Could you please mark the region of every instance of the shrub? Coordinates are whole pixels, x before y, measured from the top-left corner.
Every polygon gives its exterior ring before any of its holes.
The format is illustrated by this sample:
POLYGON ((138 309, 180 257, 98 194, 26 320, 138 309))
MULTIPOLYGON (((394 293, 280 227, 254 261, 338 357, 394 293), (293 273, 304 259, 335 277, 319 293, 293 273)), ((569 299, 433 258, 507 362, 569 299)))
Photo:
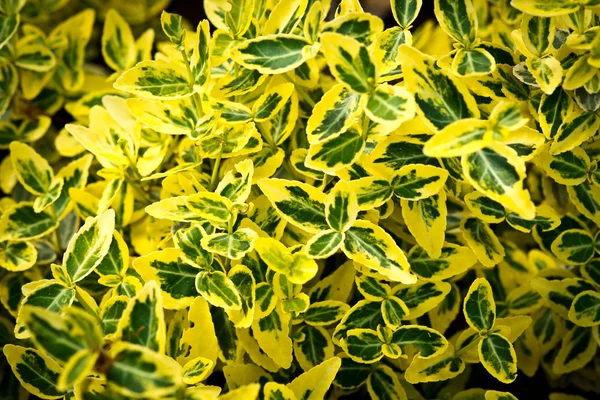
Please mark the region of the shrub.
POLYGON ((552 400, 575 399, 559 392, 569 384, 598 394, 596 349, 600 342, 600 250, 600 186, 598 132, 600 124, 600 73, 597 1, 487 0, 434 0, 435 20, 411 29, 422 6, 422 0, 391 0, 395 26, 384 30, 382 19, 364 12, 358 0, 343 0, 329 20, 330 1, 204 0, 207 16, 195 29, 178 15, 161 12, 162 33, 146 28, 168 1, 110 1, 110 10, 99 5, 98 33, 94 33, 95 11, 64 2, 2 0, 0 10, 0 146, 9 151, 0 165, 2 197, 0 201, 1 339, 5 360, 1 383, 4 399, 22 398, 22 388, 42 399, 323 399, 347 395, 377 399, 512 399, 517 375, 543 374, 556 388, 552 400), (477 389, 468 374, 485 369, 503 391, 477 389), (105 68, 84 63, 86 50, 105 68))

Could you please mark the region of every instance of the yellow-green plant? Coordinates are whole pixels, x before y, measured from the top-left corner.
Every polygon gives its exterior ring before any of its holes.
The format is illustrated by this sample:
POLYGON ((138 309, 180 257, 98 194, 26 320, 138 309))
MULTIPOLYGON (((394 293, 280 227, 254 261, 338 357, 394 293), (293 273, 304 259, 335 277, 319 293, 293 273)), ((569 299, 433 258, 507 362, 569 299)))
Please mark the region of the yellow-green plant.
POLYGON ((515 400, 517 375, 543 375, 556 390, 551 400, 581 399, 559 392, 569 384, 598 397, 600 326, 600 157, 600 0, 391 0, 395 26, 386 28, 380 18, 365 12, 358 0, 342 0, 334 11, 330 0, 204 0, 206 16, 194 30, 181 16, 162 11, 158 33, 149 24, 169 1, 127 1, 0 0, 0 148, 4 151, 0 169, 0 280, 0 345, 3 349, 0 399, 153 399, 194 400, 217 399, 318 400, 326 398, 515 400), (480 389, 468 377, 478 368, 506 386, 502 391, 480 389), (412 28, 419 12, 429 11, 436 19, 412 28), (86 61, 86 54, 103 59, 103 66, 86 61))

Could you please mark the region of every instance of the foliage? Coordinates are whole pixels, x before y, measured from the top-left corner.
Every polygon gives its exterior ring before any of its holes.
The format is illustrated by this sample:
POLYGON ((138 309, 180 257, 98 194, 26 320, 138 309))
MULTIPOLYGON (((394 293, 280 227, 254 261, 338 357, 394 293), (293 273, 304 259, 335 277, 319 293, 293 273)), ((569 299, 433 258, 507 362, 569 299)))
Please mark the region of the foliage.
MULTIPOLYGON (((334 11, 329 0, 204 0, 207 19, 192 28, 181 16, 162 11, 159 32, 151 27, 168 0, 127 1, 0 0, 0 146, 6 156, 0 164, 0 276, 0 345, 3 351, 0 399, 91 399, 324 399, 352 395, 383 399, 509 399, 517 375, 544 374, 554 387, 574 385, 597 396, 600 335, 600 140, 600 60, 598 0, 439 0, 423 5, 421 0, 391 0, 396 26, 385 29, 381 19, 364 11, 358 0, 342 0, 334 11), (470 372, 482 367, 504 387, 503 391, 471 388, 470 372), (420 9, 431 6, 436 18, 412 29, 420 9)), ((556 392, 553 400, 577 398, 556 392)))

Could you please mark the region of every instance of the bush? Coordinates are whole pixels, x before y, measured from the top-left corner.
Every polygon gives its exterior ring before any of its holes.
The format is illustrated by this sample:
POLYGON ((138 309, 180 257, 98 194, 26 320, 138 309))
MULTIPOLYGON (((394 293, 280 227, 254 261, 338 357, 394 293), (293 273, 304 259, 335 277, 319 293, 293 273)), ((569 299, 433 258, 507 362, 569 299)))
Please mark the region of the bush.
POLYGON ((150 27, 168 1, 103 2, 31 1, 2 0, 0 10, 0 146, 10 152, 1 163, 0 276, 2 366, 0 397, 19 400, 28 392, 41 399, 318 399, 339 397, 385 399, 515 399, 517 374, 544 376, 555 390, 551 400, 581 399, 560 391, 600 392, 596 351, 600 341, 600 234, 600 185, 598 131, 600 124, 600 34, 596 0, 558 1, 530 0, 434 0, 435 23, 428 21, 413 29, 422 0, 391 0, 396 26, 386 29, 380 18, 364 12, 357 0, 343 0, 330 20, 330 1, 205 0, 206 19, 194 29, 178 15, 161 12, 162 33, 150 27), (472 382, 470 373, 484 370, 496 380, 472 382), (482 382, 502 391, 477 389, 482 382))

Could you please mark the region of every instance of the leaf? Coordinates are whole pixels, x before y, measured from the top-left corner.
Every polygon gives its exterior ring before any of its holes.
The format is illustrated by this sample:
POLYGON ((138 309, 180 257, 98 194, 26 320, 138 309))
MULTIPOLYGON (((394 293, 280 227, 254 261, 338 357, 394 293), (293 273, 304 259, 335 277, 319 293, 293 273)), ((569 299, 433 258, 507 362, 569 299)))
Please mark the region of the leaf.
POLYGON ((387 326, 393 329, 397 329, 401 326, 401 322, 410 312, 408 308, 404 302, 396 297, 393 296, 383 300, 381 304, 381 310, 382 316, 387 326))
MULTIPOLYGON (((292 390, 288 388, 284 385, 280 383, 272 382, 267 382, 264 387, 264 396, 265 400, 295 400, 296 397, 292 390)), ((284 3, 277 3, 280 4, 286 4, 284 3)))
POLYGON ((447 340, 438 332, 433 329, 424 326, 414 325, 404 325, 394 331, 390 342, 397 345, 402 349, 402 353, 406 353, 404 348, 408 345, 414 346, 418 351, 416 358, 431 358, 444 352, 448 345, 447 340))
POLYGON ((136 272, 143 278, 145 282, 155 281, 159 284, 165 308, 170 309, 176 309, 185 308, 189 306, 197 295, 195 287, 195 279, 200 269, 189 265, 183 261, 181 251, 178 249, 168 248, 160 251, 153 252, 137 258, 133 261, 133 266, 136 272))
POLYGON ((486 266, 491 267, 501 262, 505 256, 505 252, 504 248, 494 233, 488 225, 475 218, 470 217, 462 221, 461 226, 461 231, 465 240, 470 248, 474 252, 481 263, 486 266))
POLYGON ((362 109, 362 97, 358 94, 345 87, 344 85, 338 84, 329 89, 315 106, 308 120, 306 130, 308 140, 311 145, 315 145, 336 137, 347 131, 354 123, 359 114, 362 109))
POLYGON ((593 237, 586 231, 579 229, 570 229, 561 233, 552 243, 551 249, 553 254, 560 260, 568 264, 585 264, 593 257, 594 251, 593 237))
POLYGON ((64 265, 73 282, 77 282, 84 278, 95 270, 109 251, 114 229, 114 210, 110 209, 94 218, 87 221, 77 232, 74 237, 70 240, 64 255, 64 265))
POLYGON ((433 309, 441 303, 451 290, 452 286, 446 282, 420 282, 412 285, 405 285, 403 284, 395 286, 392 291, 392 295, 396 296, 405 303, 409 310, 409 313, 406 319, 417 319, 433 309))
POLYGON ((68 362, 78 351, 85 350, 91 343, 87 343, 86 332, 82 332, 77 326, 70 321, 64 319, 58 314, 39 307, 26 307, 21 310, 19 317, 27 327, 32 336, 35 343, 55 359, 64 364, 68 362))
POLYGON ((136 48, 135 43, 131 29, 123 17, 115 9, 110 9, 106 15, 102 35, 102 54, 105 61, 109 67, 116 71, 122 71, 132 66, 136 59, 136 48))
POLYGON ((475 101, 465 84, 443 70, 436 69, 434 59, 411 47, 402 44, 400 48, 401 60, 407 88, 414 94, 417 107, 417 113, 423 119, 423 123, 430 129, 434 131, 440 130, 453 122, 466 118, 479 118, 479 113, 475 101))
POLYGON ((202 357, 211 360, 214 366, 218 357, 219 349, 219 343, 215 331, 215 326, 213 322, 208 303, 201 296, 197 296, 190 306, 179 345, 180 349, 186 349, 186 352, 181 352, 177 358, 178 364, 184 364, 198 357, 202 357))
POLYGON ((535 226, 539 226, 544 231, 549 231, 554 229, 560 225, 560 219, 556 211, 546 204, 543 204, 536 208, 536 216, 530 220, 525 219, 514 213, 508 213, 506 217, 507 223, 517 230, 523 232, 530 232, 535 226))
MULTIPOLYGON (((0 15, 0 48, 2 48, 6 45, 16 32, 18 28, 20 21, 20 16, 18 13, 13 15, 0 15)), ((2 109, 0 106, 0 110, 2 109)))
POLYGON ((309 258, 301 252, 297 251, 293 252, 289 250, 282 244, 278 241, 270 238, 261 238, 256 238, 255 245, 255 249, 267 266, 274 271, 283 274, 288 278, 290 282, 297 284, 304 284, 314 277, 317 273, 318 267, 315 261, 309 258))
POLYGON ((399 45, 412 43, 412 36, 409 30, 403 29, 397 26, 385 30, 376 36, 373 49, 373 56, 379 75, 379 81, 389 81, 395 79, 398 74, 398 67, 400 63, 399 54, 399 45))
MULTIPOLYGON (((253 105, 252 110, 253 117, 255 121, 260 122, 268 120, 274 117, 276 113, 280 110, 291 96, 295 88, 293 84, 288 82, 275 86, 261 95, 253 105)), ((280 4, 291 4, 289 3, 277 3, 280 4)))
POLYGON ((403 252, 395 243, 390 235, 381 228, 367 221, 357 220, 349 230, 345 232, 346 236, 342 248, 345 254, 350 258, 356 262, 367 266, 386 276, 391 280, 409 284, 416 282, 416 277, 410 271, 408 262, 403 252))
POLYGON ((300 375, 287 385, 294 393, 298 399, 313 400, 317 400, 324 398, 332 383, 341 365, 341 360, 337 357, 332 357, 300 375))
MULTIPOLYGON (((253 162, 250 160, 246 160, 236 164, 233 170, 226 173, 219 183, 215 191, 215 192, 235 203, 241 203, 246 201, 251 192, 254 169, 253 162)), ((187 201, 191 201, 189 197, 187 201)))
POLYGON ((561 374, 572 372, 583 367, 594 358, 597 348, 597 344, 593 338, 592 330, 586 327, 575 326, 571 329, 563 336, 560 348, 552 365, 552 373, 561 374))
POLYGON ((566 116, 555 135, 554 140, 550 148, 550 154, 559 154, 573 149, 593 136, 597 131, 600 126, 600 119, 594 113, 588 112, 573 112, 566 116))
POLYGON ((29 242, 0 242, 0 266, 9 271, 24 271, 34 266, 38 258, 38 253, 34 245, 29 242))
POLYGON ((52 51, 44 44, 22 40, 19 44, 19 48, 16 56, 15 65, 23 69, 36 72, 46 72, 54 68, 56 64, 56 60, 52 51))
MULTIPOLYGON (((21 303, 21 307, 30 306, 43 308, 49 311, 58 312, 64 308, 71 305, 75 297, 75 290, 71 288, 67 288, 53 280, 46 280, 44 281, 32 282, 30 288, 24 295, 25 296, 21 303)), ((25 338, 30 336, 25 327, 21 317, 17 317, 17 325, 15 329, 15 337, 20 338, 25 338)))
POLYGON ((475 191, 464 196, 464 200, 467 206, 474 216, 486 223, 500 223, 505 219, 506 211, 502 205, 479 192, 475 191))
POLYGON ((463 311, 468 324, 474 329, 479 332, 489 332, 494 326, 496 318, 496 306, 493 295, 492 289, 488 281, 484 278, 477 278, 471 285, 464 301, 463 311))
POLYGON ((311 304, 304 314, 304 321, 308 324, 314 326, 327 326, 339 320, 349 311, 350 307, 345 303, 339 301, 329 300, 317 302, 311 304))
POLYGON ((328 224, 333 229, 339 232, 343 232, 349 229, 356 220, 359 211, 356 197, 349 184, 345 181, 339 181, 334 187, 327 197, 325 204, 325 213, 328 224))
POLYGON ((525 175, 525 166, 523 161, 519 159, 515 151, 503 145, 494 144, 469 155, 462 157, 462 164, 465 175, 468 180, 477 190, 511 210, 526 218, 531 219, 535 214, 535 208, 527 190, 523 188, 523 182, 525 175))
POLYGON ((184 40, 186 35, 186 31, 182 28, 182 17, 177 14, 172 14, 167 12, 163 10, 160 18, 161 26, 163 31, 170 41, 176 45, 182 44, 184 40))
POLYGON ((231 0, 229 3, 231 4, 231 8, 225 13, 225 22, 235 37, 241 36, 248 30, 251 22, 252 13, 248 11, 254 9, 254 0, 231 0))
POLYGON ((567 187, 567 194, 572 203, 581 214, 593 221, 598 225, 600 224, 600 204, 597 200, 600 193, 600 187, 596 185, 591 185, 587 182, 580 183, 582 184, 567 187))
POLYGON ((456 157, 470 154, 483 148, 486 144, 484 137, 488 130, 488 126, 486 122, 475 118, 465 118, 451 123, 445 126, 441 131, 434 135, 428 140, 423 148, 423 152, 431 157, 456 157))
POLYGON ((267 20, 263 29, 263 34, 286 33, 291 33, 304 18, 307 11, 308 2, 303 0, 296 0, 288 2, 278 3, 273 7, 272 11, 267 20))
POLYGON ((496 61, 490 53, 483 49, 478 49, 466 50, 460 49, 456 54, 452 62, 452 69, 458 76, 484 76, 493 72, 496 68, 496 61))
POLYGON ((43 399, 58 399, 64 396, 65 392, 58 390, 57 385, 59 375, 62 371, 61 367, 52 359, 37 350, 9 344, 2 349, 13 372, 21 384, 29 392, 43 399))
POLYGON ((527 58, 526 63, 527 67, 544 93, 548 94, 552 94, 556 88, 560 85, 563 75, 562 67, 559 61, 553 57, 549 56, 544 58, 527 58))
POLYGON ((600 324, 600 293, 593 291, 585 291, 578 294, 573 301, 573 302, 569 311, 569 319, 578 326, 595 326, 600 324))
POLYGON ((512 6, 521 11, 529 14, 546 17, 556 16, 569 14, 575 11, 579 8, 579 4, 566 0, 553 0, 549 1, 535 0, 512 0, 512 6))
POLYGON ((49 192, 51 186, 54 178, 54 174, 48 162, 31 147, 21 142, 14 141, 10 145, 11 158, 13 167, 19 181, 28 191, 35 195, 42 195, 49 192))
POLYGON ((101 328, 104 334, 106 340, 110 340, 113 338, 117 330, 118 323, 124 312, 129 302, 129 298, 125 296, 118 296, 114 297, 111 297, 108 301, 101 305, 100 310, 101 328))
POLYGON ((327 32, 321 35, 321 40, 324 55, 330 70, 336 79, 344 84, 350 89, 357 93, 365 94, 374 88, 376 77, 375 65, 366 47, 351 37, 342 35, 338 33, 327 32))
POLYGON ((195 282, 197 291, 211 304, 217 307, 221 307, 226 309, 239 310, 241 309, 241 299, 233 282, 221 271, 209 272, 202 271, 198 273, 195 282))
POLYGON ((47 210, 36 213, 33 207, 32 203, 22 202, 14 206, 3 212, 0 218, 0 241, 10 240, 13 241, 20 241, 34 239, 44 236, 58 227, 58 223, 47 210))
POLYGON ((502 335, 494 333, 480 341, 478 349, 481 361, 486 370, 493 376, 501 382, 507 384, 512 382, 516 379, 517 371, 517 363, 515 350, 510 342, 502 335))
POLYGON ((563 89, 557 89, 550 95, 543 94, 540 100, 538 112, 540 120, 540 125, 545 136, 549 139, 553 139, 567 116, 571 106, 570 98, 563 89))
POLYGON ((149 61, 141 61, 132 68, 126 71, 114 84, 114 88, 145 98, 152 98, 168 100, 182 98, 192 94, 192 86, 188 80, 187 74, 185 70, 180 64, 167 62, 161 59, 149 61))
POLYGON ((536 56, 539 57, 548 52, 552 47, 552 43, 554 39, 555 31, 555 27, 551 18, 544 18, 533 15, 525 14, 521 22, 522 39, 528 50, 536 56))
POLYGON ((149 395, 156 397, 168 395, 178 386, 182 384, 181 366, 174 360, 166 356, 152 351, 142 346, 124 342, 119 342, 112 346, 109 355, 115 361, 106 373, 106 378, 113 390, 125 396, 142 397, 149 395))
POLYGON ((470 0, 461 0, 457 1, 445 0, 436 0, 434 4, 434 9, 436 18, 444 31, 455 40, 468 47, 475 39, 477 28, 477 17, 475 9, 470 0))
POLYGON ((218 254, 233 259, 241 259, 245 254, 253 249, 254 242, 258 235, 252 230, 248 228, 242 228, 231 234, 223 233, 219 233, 208 235, 202 238, 201 243, 202 247, 209 252, 218 254))
POLYGON ((294 341, 294 354, 300 365, 305 371, 307 371, 326 360, 334 357, 334 346, 332 342, 330 333, 322 327, 307 325, 301 327, 298 332, 299 339, 294 341))
POLYGON ((340 248, 345 236, 344 234, 333 230, 327 230, 315 235, 306 243, 306 252, 309 257, 315 259, 321 259, 329 257, 337 252, 340 248))
POLYGON ((310 146, 307 157, 304 163, 305 167, 324 172, 328 174, 335 174, 336 172, 348 167, 355 163, 362 154, 365 148, 365 140, 357 130, 351 128, 331 139, 310 146))
POLYGON ((408 399, 406 394, 395 371, 391 368, 385 365, 380 365, 374 369, 367 380, 367 390, 372 399, 377 399, 396 398, 402 400, 406 400, 408 399))
POLYGON ((369 329, 353 329, 348 331, 346 339, 343 343, 343 349, 350 358, 357 362, 367 364, 375 363, 384 357, 382 350, 384 344, 379 337, 376 331, 369 329))
POLYGON ((72 357, 69 360, 65 365, 63 371, 59 377, 57 386, 62 390, 66 390, 80 383, 88 376, 92 373, 94 367, 99 357, 98 353, 92 350, 85 349, 78 352, 72 357))
POLYGON ((424 199, 413 201, 401 200, 402 212, 402 216, 408 229, 420 246, 433 258, 438 258, 441 254, 445 236, 447 211, 446 204, 446 193, 441 189, 438 193, 424 199))
POLYGON ((125 342, 136 344, 160 353, 164 353, 166 338, 166 328, 162 303, 162 296, 156 281, 149 281, 144 287, 129 303, 122 316, 119 321, 116 336, 125 342))
POLYGON ((195 91, 199 92, 203 91, 210 77, 210 36, 209 23, 206 19, 199 22, 197 29, 197 34, 198 44, 194 48, 190 61, 192 76, 194 80, 194 87, 195 91))
POLYGON ((320 191, 314 187, 304 183, 288 181, 281 179, 263 179, 258 182, 258 186, 267 197, 273 206, 283 218, 291 224, 295 225, 309 232, 315 233, 329 228, 325 217, 325 195, 320 191))
POLYGON ((183 374, 183 382, 188 385, 196 384, 202 381, 207 378, 213 364, 211 360, 206 359, 202 357, 198 357, 192 360, 191 360, 184 365, 182 370, 183 374))
POLYGON ((416 18, 422 6, 422 0, 392 0, 391 7, 394 18, 400 27, 405 28, 409 28, 416 18))
POLYGON ((445 183, 448 175, 446 170, 437 167, 426 165, 410 164, 402 167, 392 178, 391 184, 395 195, 404 200, 411 200, 411 201, 423 199, 431 196, 439 192, 445 183))
POLYGON ((299 36, 288 34, 276 34, 264 36, 246 41, 231 51, 230 57, 237 63, 248 69, 256 70, 262 74, 279 74, 295 69, 307 60, 313 58, 316 54, 320 46, 318 44, 312 45, 303 38, 299 36))
POLYGON ((548 176, 560 184, 572 186, 583 183, 586 179, 588 170, 590 165, 590 161, 589 157, 581 147, 575 147, 574 149, 558 154, 552 154, 549 152, 542 152, 540 155, 541 164, 548 176))
POLYGON ((366 104, 365 113, 372 121, 382 124, 390 124, 394 127, 398 126, 403 122, 412 119, 415 115, 415 105, 413 96, 408 90, 402 87, 385 84, 381 84, 376 87, 374 91, 370 95, 366 104))
POLYGON ((190 211, 196 215, 206 220, 217 223, 220 222, 227 222, 231 217, 232 202, 226 197, 218 193, 206 192, 199 192, 185 198, 185 204, 190 211))
MULTIPOLYGON (((0 62, 0 88, 4 94, 0 99, 0 112, 4 113, 8 107, 11 99, 17 88, 19 81, 16 68, 8 60, 3 58, 0 62)), ((14 22, 14 16, 5 17, 0 15, 0 47, 3 47, 2 35, 5 28, 10 26, 11 22, 14 22)), ((17 27, 15 24, 14 28, 15 32, 17 27)))
POLYGON ((289 368, 293 359, 292 354, 292 342, 289 336, 289 322, 291 317, 289 313, 284 313, 279 302, 276 307, 267 315, 261 318, 255 318, 252 324, 252 332, 260 347, 278 366, 285 368, 289 368))
POLYGON ((576 278, 570 278, 555 280, 550 280, 542 278, 536 278, 531 281, 531 285, 534 290, 539 293, 551 309, 565 319, 568 319, 568 314, 574 300, 577 295, 587 290, 593 290, 593 286, 582 279, 576 278))
POLYGON ((249 268, 241 264, 238 264, 229 271, 228 277, 234 285, 241 299, 241 310, 227 310, 228 318, 234 323, 237 328, 246 328, 250 327, 254 316, 256 297, 256 281, 249 268))
POLYGON ((457 376, 463 372, 465 368, 465 364, 460 358, 455 355, 454 347, 449 343, 445 351, 435 356, 427 358, 415 357, 404 374, 407 381, 412 384, 427 382, 436 382, 451 379, 457 376))
POLYGON ((440 256, 437 258, 431 257, 425 249, 419 246, 413 247, 408 254, 408 260, 412 271, 421 279, 428 281, 440 281, 461 274, 477 263, 477 258, 472 250, 467 247, 448 243, 444 243, 440 250, 440 256))

